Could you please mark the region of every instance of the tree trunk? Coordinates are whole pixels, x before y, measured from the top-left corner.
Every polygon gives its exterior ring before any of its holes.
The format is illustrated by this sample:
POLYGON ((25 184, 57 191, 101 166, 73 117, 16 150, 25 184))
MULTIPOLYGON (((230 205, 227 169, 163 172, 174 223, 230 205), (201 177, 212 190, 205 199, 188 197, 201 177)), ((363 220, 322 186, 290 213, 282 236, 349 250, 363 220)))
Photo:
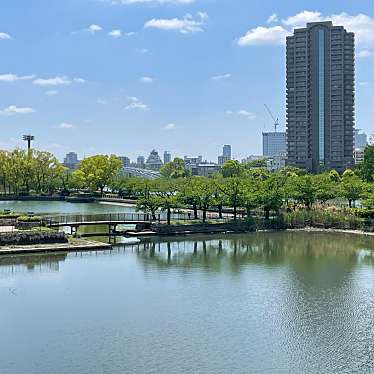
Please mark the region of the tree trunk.
POLYGON ((197 220, 198 218, 198 213, 197 206, 198 205, 194 204, 193 205, 194 219, 197 220))
POLYGON ((237 220, 237 208, 236 203, 233 207, 234 222, 235 221, 237 220))
POLYGON ((203 206, 203 223, 206 223, 206 219, 207 207, 205 206, 203 206))
POLYGON ((169 207, 167 210, 167 224, 170 225, 171 223, 171 210, 169 207))
POLYGON ((264 208, 265 215, 265 219, 268 220, 269 220, 270 216, 270 209, 266 208, 264 208))
POLYGON ((219 218, 220 219, 224 218, 223 217, 222 211, 223 209, 222 204, 218 204, 217 208, 218 206, 219 218))
POLYGON ((349 203, 349 208, 352 208, 352 200, 349 199, 348 201, 349 203))

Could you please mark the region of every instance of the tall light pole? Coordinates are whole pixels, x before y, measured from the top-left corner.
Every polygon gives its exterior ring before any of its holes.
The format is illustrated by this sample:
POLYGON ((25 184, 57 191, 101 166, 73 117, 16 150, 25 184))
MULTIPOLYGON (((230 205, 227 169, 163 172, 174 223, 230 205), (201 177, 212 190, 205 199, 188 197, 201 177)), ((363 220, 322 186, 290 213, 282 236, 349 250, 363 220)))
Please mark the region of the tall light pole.
POLYGON ((28 146, 28 151, 32 150, 31 149, 31 142, 36 138, 32 135, 23 135, 23 140, 27 142, 28 146))

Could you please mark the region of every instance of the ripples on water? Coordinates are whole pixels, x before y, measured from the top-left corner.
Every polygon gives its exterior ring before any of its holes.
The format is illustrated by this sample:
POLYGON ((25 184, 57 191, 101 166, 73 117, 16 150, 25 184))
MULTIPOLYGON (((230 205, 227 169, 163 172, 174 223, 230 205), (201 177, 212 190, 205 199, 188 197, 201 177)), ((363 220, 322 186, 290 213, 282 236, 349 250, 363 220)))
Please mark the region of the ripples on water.
POLYGON ((7 257, 0 258, 0 373, 21 373, 247 373, 374 373, 374 238, 336 234, 270 233, 241 235, 182 237, 124 247, 120 245, 110 252, 7 257))

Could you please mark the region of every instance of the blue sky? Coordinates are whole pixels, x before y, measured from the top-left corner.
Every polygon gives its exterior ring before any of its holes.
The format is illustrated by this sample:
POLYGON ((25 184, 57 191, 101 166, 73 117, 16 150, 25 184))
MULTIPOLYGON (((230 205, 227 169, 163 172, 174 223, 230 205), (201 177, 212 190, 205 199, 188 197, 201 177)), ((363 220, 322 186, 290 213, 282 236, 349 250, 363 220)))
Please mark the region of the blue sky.
POLYGON ((294 28, 313 20, 331 19, 356 33, 356 126, 370 133, 374 131, 374 2, 370 0, 308 0, 261 0, 1 0, 0 10, 0 148, 25 147, 21 140, 22 134, 31 132, 36 138, 35 146, 53 152, 60 158, 69 151, 77 151, 80 157, 96 153, 111 153, 130 156, 133 160, 138 155, 147 155, 152 148, 171 151, 173 155, 201 155, 205 158, 215 160, 223 144, 232 144, 234 156, 240 159, 248 155, 261 153, 261 131, 271 129, 272 122, 263 105, 267 104, 284 126, 285 118, 285 37, 294 28))

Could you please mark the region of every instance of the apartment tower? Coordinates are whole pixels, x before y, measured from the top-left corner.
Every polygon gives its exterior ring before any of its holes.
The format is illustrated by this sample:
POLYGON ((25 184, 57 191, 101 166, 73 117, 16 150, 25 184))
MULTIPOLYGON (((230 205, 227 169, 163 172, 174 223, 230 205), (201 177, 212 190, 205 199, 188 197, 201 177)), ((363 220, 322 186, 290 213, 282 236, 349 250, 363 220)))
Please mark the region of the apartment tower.
POLYGON ((292 36, 287 37, 286 64, 287 86, 287 164, 306 169, 313 172, 324 170, 335 169, 341 172, 353 166, 354 134, 354 70, 354 34, 345 30, 343 26, 333 26, 332 21, 307 23, 306 28, 295 29, 292 36))

